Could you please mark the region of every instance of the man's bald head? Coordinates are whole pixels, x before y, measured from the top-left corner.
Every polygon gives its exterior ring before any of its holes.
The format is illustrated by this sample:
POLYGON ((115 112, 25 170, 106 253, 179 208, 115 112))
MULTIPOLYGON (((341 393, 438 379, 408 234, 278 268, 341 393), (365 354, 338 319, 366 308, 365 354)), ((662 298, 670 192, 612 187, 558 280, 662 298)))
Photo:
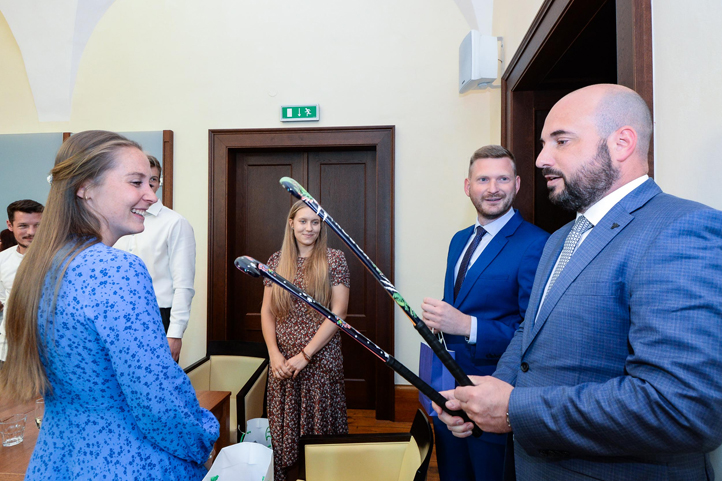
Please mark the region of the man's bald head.
POLYGON ((563 98, 560 102, 573 104, 577 112, 586 111, 593 117, 593 121, 601 138, 605 139, 622 127, 629 126, 633 128, 637 135, 637 143, 636 154, 641 158, 646 159, 650 144, 653 128, 651 113, 646 103, 638 93, 624 86, 612 84, 597 84, 574 91, 563 98))
POLYGON ((650 111, 646 103, 638 93, 628 88, 617 85, 608 85, 604 90, 595 112, 597 128, 601 137, 606 138, 621 127, 626 126, 631 126, 637 134, 637 153, 646 159, 649 148, 653 129, 653 125, 650 111))

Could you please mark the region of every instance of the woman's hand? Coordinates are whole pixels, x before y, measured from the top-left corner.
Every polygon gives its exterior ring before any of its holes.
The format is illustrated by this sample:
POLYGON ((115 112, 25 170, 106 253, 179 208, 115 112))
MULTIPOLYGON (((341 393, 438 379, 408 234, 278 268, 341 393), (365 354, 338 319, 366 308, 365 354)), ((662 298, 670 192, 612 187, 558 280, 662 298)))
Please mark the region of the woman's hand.
POLYGON ((285 357, 278 351, 274 352, 276 353, 270 354, 269 352, 269 356, 271 371, 271 375, 278 379, 286 379, 290 378, 293 374, 290 368, 287 364, 285 357))
POLYGON ((204 463, 204 467, 208 470, 211 468, 216 456, 215 447, 214 447, 209 455, 208 460, 204 463))
POLYGON ((289 359, 286 364, 293 372, 293 379, 298 375, 300 371, 304 369, 308 364, 303 354, 301 352, 289 359))

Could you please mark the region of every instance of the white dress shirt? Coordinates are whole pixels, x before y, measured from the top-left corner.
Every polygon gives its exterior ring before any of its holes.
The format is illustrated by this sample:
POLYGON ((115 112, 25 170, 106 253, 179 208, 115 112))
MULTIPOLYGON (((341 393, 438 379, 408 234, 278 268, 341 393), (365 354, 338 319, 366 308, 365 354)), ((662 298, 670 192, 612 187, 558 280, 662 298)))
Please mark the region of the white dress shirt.
MULTIPOLYGON (((461 262, 475 235, 477 225, 483 227, 486 232, 479 243, 478 247, 471 256, 467 270, 467 275, 471 268, 486 247, 491 241, 502 229, 515 214, 513 207, 503 215, 488 224, 481 226, 477 217, 477 220, 474 229, 455 265, 454 276, 455 282, 459 271, 461 262)), ((475 344, 477 335, 477 317, 471 316, 471 322, 470 333, 467 342, 471 344, 475 344)))
POLYGON ((151 276, 159 308, 171 308, 170 324, 167 334, 168 338, 181 338, 187 326, 190 315, 191 302, 195 292, 194 287, 196 249, 193 229, 188 221, 178 213, 164 206, 159 201, 149 207, 144 221, 145 229, 142 233, 122 237, 113 247, 138 255, 145 264, 151 276))
POLYGON ((24 256, 18 252, 16 245, 0 252, 0 301, 4 306, 2 311, 0 311, 0 361, 5 361, 7 353, 7 345, 4 320, 4 313, 17 270, 24 256))
MULTIPOLYGON (((586 231, 581 237, 572 254, 578 249, 594 228, 615 205, 635 189, 644 183, 649 178, 646 174, 617 189, 604 197, 590 207, 583 213, 577 213, 576 218, 583 214, 592 225, 592 228, 586 231)), ((550 275, 545 286, 540 308, 546 297, 549 286, 550 275)), ((554 267, 551 271, 553 274, 559 261, 558 257, 554 267)), ((540 310, 538 308, 537 315, 540 310)))

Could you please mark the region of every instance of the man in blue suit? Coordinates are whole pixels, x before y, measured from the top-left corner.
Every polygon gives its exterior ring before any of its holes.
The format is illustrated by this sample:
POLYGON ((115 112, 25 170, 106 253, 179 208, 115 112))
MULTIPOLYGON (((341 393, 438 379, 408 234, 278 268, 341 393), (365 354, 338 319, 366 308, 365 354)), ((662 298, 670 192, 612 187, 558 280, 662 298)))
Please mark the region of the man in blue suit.
MULTIPOLYGON (((485 432, 514 432, 516 473, 521 480, 700 480, 715 479, 708 454, 722 442, 722 231, 722 213, 706 206, 665 194, 647 175, 647 154, 653 128, 647 104, 634 92, 618 85, 594 85, 574 92, 561 99, 548 114, 542 133, 543 148, 536 162, 546 177, 552 200, 577 212, 577 220, 554 233, 545 246, 533 287, 526 320, 514 336, 493 377, 474 378, 476 385, 446 393, 453 398, 446 406, 464 409, 485 432)), ((458 436, 468 436, 472 424, 444 414, 440 416, 458 436)))
MULTIPOLYGON (((524 317, 534 277, 544 244, 550 235, 525 221, 512 205, 520 186, 513 155, 506 149, 495 144, 479 148, 470 159, 469 174, 465 182, 465 192, 477 210, 477 223, 454 235, 449 248, 443 300, 425 298, 422 305, 424 321, 432 328, 443 332, 449 350, 455 351, 457 361, 466 374, 488 375, 494 372, 496 365, 524 317)), ((442 481, 472 480, 485 481, 502 480, 506 435, 485 433, 479 438, 460 439, 453 436, 443 423, 434 418, 439 473, 442 481)))

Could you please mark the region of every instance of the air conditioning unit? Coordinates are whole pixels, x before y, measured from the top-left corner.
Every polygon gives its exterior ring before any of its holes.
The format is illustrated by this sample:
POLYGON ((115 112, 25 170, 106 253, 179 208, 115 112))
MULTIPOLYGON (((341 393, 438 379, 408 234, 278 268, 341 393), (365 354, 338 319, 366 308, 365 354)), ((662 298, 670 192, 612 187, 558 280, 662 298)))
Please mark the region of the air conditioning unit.
POLYGON ((499 37, 493 36, 481 35, 477 30, 471 30, 462 42, 459 48, 459 93, 463 93, 476 88, 482 88, 487 84, 494 82, 497 78, 499 66, 499 55, 498 45, 499 37))

